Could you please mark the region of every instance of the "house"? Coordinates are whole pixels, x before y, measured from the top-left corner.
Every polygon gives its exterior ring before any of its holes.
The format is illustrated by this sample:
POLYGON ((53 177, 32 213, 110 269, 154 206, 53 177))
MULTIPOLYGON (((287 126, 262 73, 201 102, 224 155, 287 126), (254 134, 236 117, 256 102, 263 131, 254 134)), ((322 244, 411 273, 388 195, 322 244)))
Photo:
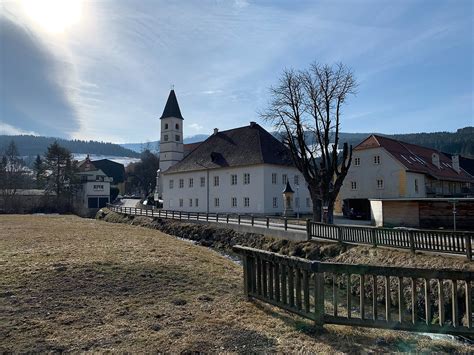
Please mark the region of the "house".
POLYGON ((459 163, 459 156, 450 156, 434 149, 406 143, 378 135, 371 135, 354 148, 351 166, 339 193, 339 200, 344 202, 344 213, 349 214, 348 210, 356 208, 362 210, 361 216, 371 217, 376 225, 403 225, 419 226, 420 222, 418 217, 420 205, 418 201, 429 198, 433 202, 440 198, 466 198, 471 194, 474 183, 474 177, 462 168, 459 163), (392 212, 382 211, 381 205, 390 206, 392 212), (415 220, 408 222, 410 216, 415 220), (396 218, 394 211, 398 211, 396 218), (392 201, 386 203, 380 201, 392 201))
POLYGON ((182 117, 174 91, 172 89, 161 119, 160 170, 158 184, 163 202, 163 208, 180 211, 222 213, 261 214, 275 215, 283 213, 284 209, 282 193, 289 181, 294 192, 294 212, 311 213, 312 207, 309 192, 302 175, 294 166, 289 152, 286 147, 268 132, 255 122, 245 126, 223 131, 215 129, 213 134, 184 155, 184 147, 182 143, 183 131, 182 117))
POLYGON ((123 164, 115 162, 111 160, 107 159, 101 159, 99 160, 95 160, 90 162, 98 169, 99 169, 111 179, 110 183, 111 193, 110 200, 114 201, 118 194, 125 195, 125 168, 123 164))
POLYGON ((87 155, 86 159, 78 163, 78 170, 77 174, 79 178, 80 183, 75 195, 74 202, 74 208, 78 214, 86 216, 91 216, 100 208, 105 207, 110 201, 110 187, 112 179, 100 169, 95 166, 87 155))

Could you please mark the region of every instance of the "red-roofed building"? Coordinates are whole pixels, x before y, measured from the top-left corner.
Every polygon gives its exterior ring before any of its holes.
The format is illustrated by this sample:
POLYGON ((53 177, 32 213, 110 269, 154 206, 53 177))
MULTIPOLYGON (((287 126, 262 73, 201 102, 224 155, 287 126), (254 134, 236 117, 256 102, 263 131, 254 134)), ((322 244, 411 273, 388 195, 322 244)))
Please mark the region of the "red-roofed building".
POLYGON ((459 163, 459 156, 451 156, 433 149, 399 141, 379 135, 371 135, 354 148, 352 164, 340 192, 340 200, 344 202, 346 215, 354 205, 363 210, 365 217, 370 217, 369 199, 409 199, 432 198, 461 197, 469 197, 474 195, 474 177, 462 168, 459 163))

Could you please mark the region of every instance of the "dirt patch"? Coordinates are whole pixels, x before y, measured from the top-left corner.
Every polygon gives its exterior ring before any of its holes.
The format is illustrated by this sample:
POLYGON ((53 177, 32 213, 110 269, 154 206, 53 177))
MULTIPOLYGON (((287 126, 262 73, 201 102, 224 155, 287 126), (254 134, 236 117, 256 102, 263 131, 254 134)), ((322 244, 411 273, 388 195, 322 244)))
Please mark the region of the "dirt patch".
POLYGON ((242 294, 242 268, 211 250, 182 241, 155 230, 127 225, 110 224, 71 216, 0 216, 0 325, 0 352, 57 352, 61 351, 168 352, 322 352, 326 353, 372 351, 473 351, 469 347, 446 341, 433 341, 428 337, 401 332, 364 329, 328 325, 324 333, 315 332, 310 322, 268 306, 246 301, 242 294))

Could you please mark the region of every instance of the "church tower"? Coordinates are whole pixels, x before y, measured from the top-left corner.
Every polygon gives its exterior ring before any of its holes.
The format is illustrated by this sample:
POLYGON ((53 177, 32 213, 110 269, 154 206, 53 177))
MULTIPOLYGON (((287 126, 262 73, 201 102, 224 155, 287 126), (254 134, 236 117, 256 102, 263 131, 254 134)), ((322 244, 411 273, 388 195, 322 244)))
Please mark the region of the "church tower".
POLYGON ((165 172, 167 169, 183 159, 183 119, 174 90, 171 90, 164 109, 162 116, 160 117, 161 125, 160 152, 160 169, 161 173, 165 172))

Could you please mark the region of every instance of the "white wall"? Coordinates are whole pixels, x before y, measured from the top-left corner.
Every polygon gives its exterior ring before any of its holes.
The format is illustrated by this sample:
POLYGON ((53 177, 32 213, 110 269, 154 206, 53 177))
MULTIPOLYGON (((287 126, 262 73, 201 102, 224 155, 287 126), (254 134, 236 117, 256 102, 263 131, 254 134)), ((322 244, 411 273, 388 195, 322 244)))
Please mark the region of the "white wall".
POLYGON ((300 185, 299 191, 301 204, 300 212, 310 212, 312 207, 306 207, 306 197, 309 197, 309 193, 304 183, 303 177, 298 173, 296 169, 265 164, 241 167, 205 170, 181 173, 163 174, 163 193, 164 209, 201 212, 207 212, 207 178, 209 174, 209 212, 228 213, 280 214, 283 212, 283 205, 282 192, 285 186, 281 182, 283 172, 289 175, 291 187, 296 191, 293 181, 296 172, 300 175, 299 181, 300 185), (278 181, 276 185, 272 184, 271 175, 272 171, 278 174, 278 181), (250 174, 250 184, 244 184, 244 173, 250 174), (237 185, 231 185, 231 175, 237 175, 237 185), (273 197, 278 197, 278 207, 273 209, 273 197), (219 186, 214 186, 214 176, 219 176, 219 186), (232 197, 237 197, 237 207, 232 207, 232 197), (244 206, 244 197, 249 197, 249 207, 244 206), (184 188, 179 188, 179 179, 184 179, 184 188), (201 176, 205 178, 205 184, 201 188, 200 181, 201 176), (189 187, 189 178, 193 178, 193 188, 189 187), (215 198, 219 198, 219 207, 215 206, 215 198), (183 207, 179 206, 179 199, 183 199, 183 207), (173 188, 170 190, 170 180, 173 180, 173 188), (189 199, 193 199, 192 208, 189 203, 189 199), (196 199, 198 199, 198 206, 196 207, 196 199))
POLYGON ((400 195, 400 173, 404 174, 404 167, 383 148, 374 148, 372 149, 358 150, 353 152, 352 164, 341 188, 340 193, 341 200, 352 198, 392 198, 405 197, 400 195), (377 179, 383 179, 384 185, 382 189, 377 188, 377 179), (380 164, 374 164, 374 155, 380 156, 380 164), (352 180, 356 182, 357 186, 357 190, 352 190, 351 185, 352 180), (356 158, 360 158, 360 165, 356 167, 355 162, 356 158))

